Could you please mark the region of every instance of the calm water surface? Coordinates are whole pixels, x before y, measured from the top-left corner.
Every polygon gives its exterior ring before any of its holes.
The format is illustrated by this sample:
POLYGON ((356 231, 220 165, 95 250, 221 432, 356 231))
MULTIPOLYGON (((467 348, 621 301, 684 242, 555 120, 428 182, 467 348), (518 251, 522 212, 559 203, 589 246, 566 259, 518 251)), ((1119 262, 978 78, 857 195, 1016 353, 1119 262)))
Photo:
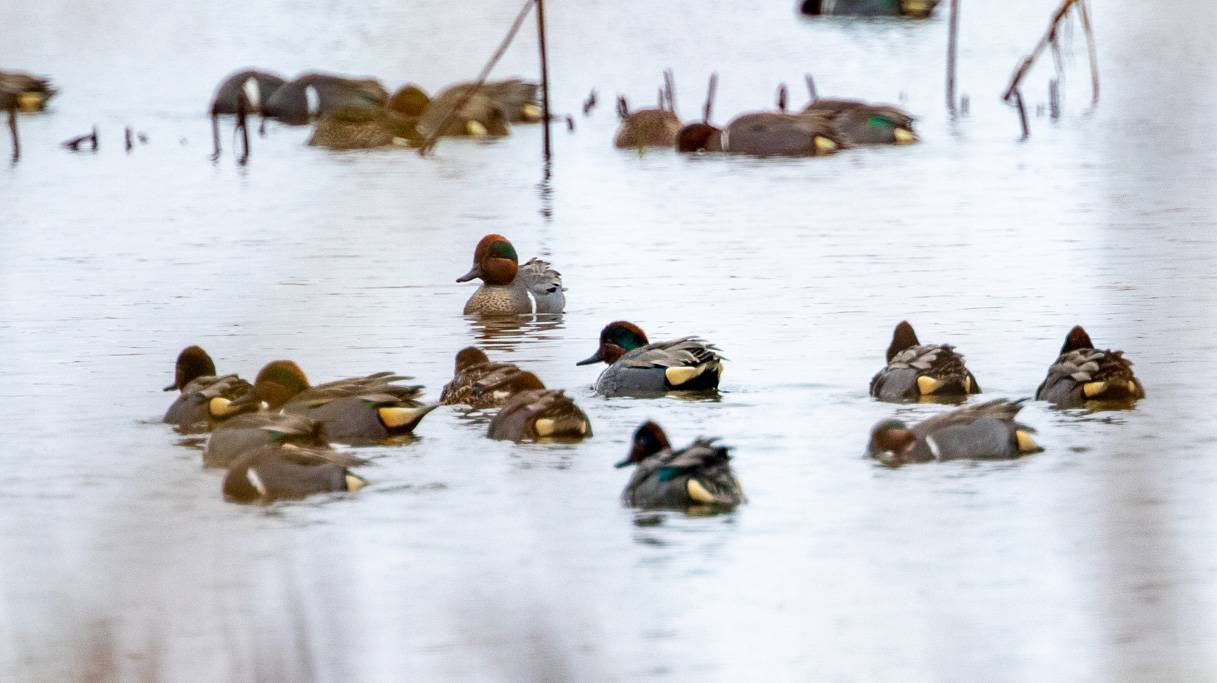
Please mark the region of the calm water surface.
MULTIPOLYGON (((336 154, 303 146, 308 131, 272 125, 243 169, 227 155, 212 165, 205 109, 214 84, 231 70, 252 63, 290 74, 317 67, 437 87, 477 73, 518 4, 225 2, 167 8, 157 3, 0 2, 4 66, 50 73, 63 90, 50 115, 22 119, 24 159, 0 170, 0 440, 6 443, 0 501, 0 679, 83 677, 93 671, 177 679, 730 679, 1211 679, 1217 675, 1217 556, 1212 388, 1217 382, 1217 209, 1212 135, 1217 79, 1210 63, 1212 4, 1094 2, 1104 98, 1091 112, 1081 31, 1069 42, 1064 119, 1034 117, 1051 73, 1040 67, 1027 82, 1034 136, 1019 143, 1015 115, 996 100, 1013 67, 1042 31, 1056 1, 963 4, 960 89, 971 98, 970 116, 951 122, 943 111, 944 13, 927 22, 806 22, 786 3, 551 2, 554 108, 576 114, 577 131, 556 130, 553 180, 542 188, 537 127, 493 143, 443 142, 430 160, 402 150, 336 154), (592 418, 596 437, 578 446, 517 446, 484 439, 487 416, 443 408, 428 416, 409 445, 366 449, 368 490, 263 507, 224 503, 219 472, 201 469, 200 446, 158 423, 177 351, 199 342, 225 370, 251 375, 268 359, 292 357, 317 381, 389 369, 415 376, 437 398, 457 350, 474 342, 570 391, 592 418), (860 457, 869 426, 889 414, 917 420, 942 407, 879 405, 865 393, 897 320, 911 319, 924 341, 956 343, 990 397, 1030 397, 1071 324, 1084 323, 1098 344, 1126 350, 1150 394, 1134 411, 1084 415, 1032 403, 1022 412, 1048 450, 1019 462, 880 468, 860 457), (716 119, 771 105, 776 84, 814 73, 822 94, 898 102, 918 115, 923 144, 796 161, 696 158, 611 150, 614 94, 651 103, 663 67, 675 69, 681 114, 696 117, 710 70, 720 74, 716 119), (628 473, 613 469, 636 423, 656 418, 678 442, 713 433, 731 443, 750 502, 733 514, 707 518, 632 513, 616 499, 628 473), (718 401, 601 399, 589 391, 597 370, 573 365, 591 353, 600 326, 626 317, 659 339, 697 333, 718 343, 730 359, 718 401), (561 321, 490 329, 458 314, 472 287, 455 283, 484 232, 506 232, 524 257, 543 254, 565 274, 570 311, 561 321), (99 125, 99 153, 71 155, 56 144, 99 125), (120 145, 125 124, 146 132, 151 142, 127 156, 120 145), (593 86, 603 104, 585 119, 577 107, 593 86)), ((535 41, 523 35, 496 73, 533 74, 535 41)))

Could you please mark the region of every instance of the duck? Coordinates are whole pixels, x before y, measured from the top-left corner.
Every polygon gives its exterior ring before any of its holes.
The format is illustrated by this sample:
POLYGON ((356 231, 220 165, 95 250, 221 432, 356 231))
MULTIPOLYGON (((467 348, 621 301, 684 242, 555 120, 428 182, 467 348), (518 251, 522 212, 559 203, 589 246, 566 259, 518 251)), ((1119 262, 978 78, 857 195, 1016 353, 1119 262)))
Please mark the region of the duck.
POLYGON ((371 78, 358 78, 313 72, 304 74, 279 86, 266 100, 262 107, 262 115, 290 125, 303 125, 339 109, 383 109, 388 99, 388 93, 380 82, 371 78))
POLYGON ((630 507, 708 510, 728 510, 745 501, 742 489, 730 466, 729 447, 716 444, 717 439, 700 438, 684 449, 673 451, 662 428, 653 421, 646 421, 634 431, 631 449, 626 459, 616 463, 617 469, 633 465, 635 469, 621 496, 623 503, 630 507))
POLYGON ((483 285, 466 301, 464 315, 476 314, 485 315, 559 314, 565 309, 565 297, 560 274, 547 262, 534 257, 519 267, 516 251, 510 241, 501 234, 487 234, 476 245, 472 269, 455 281, 464 282, 477 278, 483 280, 483 285))
POLYGON ((1145 396, 1145 390, 1133 372, 1131 361, 1124 358, 1123 351, 1097 350, 1083 327, 1079 325, 1070 330, 1055 362, 1050 366, 1046 377, 1036 390, 1035 399, 1047 401, 1062 409, 1092 405, 1099 407, 1125 407, 1145 396))
MULTIPOLYGON (((511 123, 535 123, 541 120, 542 112, 538 102, 540 87, 538 83, 516 78, 497 81, 487 81, 477 88, 476 93, 485 96, 498 105, 511 123)), ((466 92, 476 84, 467 82, 453 85, 443 90, 436 96, 436 100, 446 98, 454 94, 458 96, 466 92)))
POLYGON ((617 113, 621 121, 614 137, 614 147, 623 149, 653 147, 672 147, 682 127, 681 121, 672 110, 665 108, 646 108, 631 112, 624 97, 619 97, 617 113))
POLYGON ((675 143, 679 152, 722 152, 755 156, 823 156, 832 154, 845 146, 844 140, 836 131, 828 117, 823 115, 798 115, 779 112, 751 112, 737 116, 722 130, 708 123, 694 123, 679 130, 675 143))
POLYGON ((489 426, 488 435, 490 439, 515 441, 568 440, 578 440, 592 435, 590 422, 586 414, 561 390, 534 389, 515 393, 493 418, 489 426))
POLYGON ((45 110, 48 101, 57 94, 58 90, 54 88, 48 78, 33 75, 24 72, 0 70, 0 109, 30 113, 45 110))
POLYGON ((801 115, 806 116, 814 115, 826 117, 840 138, 852 145, 881 144, 911 144, 917 142, 918 138, 913 129, 913 117, 902 109, 888 105, 873 105, 861 101, 825 98, 815 100, 805 107, 801 115))
POLYGON ((723 371, 722 359, 716 347, 696 337, 685 337, 671 341, 650 343, 643 329, 627 321, 613 321, 601 330, 597 352, 575 365, 587 365, 603 362, 608 365, 595 382, 594 390, 603 396, 652 395, 670 391, 709 391, 717 388, 723 371))
POLYGON ((264 446, 294 446, 326 449, 330 447, 324 435, 323 425, 302 415, 273 412, 243 413, 223 422, 212 431, 208 437, 203 455, 203 467, 227 467, 241 455, 264 446))
POLYGON ((972 373, 966 368, 963 357, 952 345, 920 344, 913 328, 907 321, 901 321, 894 329, 892 340, 886 352, 887 365, 872 378, 870 385, 870 395, 883 401, 896 402, 947 399, 961 400, 968 395, 981 393, 981 388, 972 373))
POLYGON ((418 399, 422 386, 404 386, 396 383, 407 378, 388 371, 311 386, 305 374, 297 364, 289 360, 277 360, 269 363, 259 372, 253 385, 253 394, 257 401, 265 402, 269 410, 281 410, 285 413, 303 415, 321 424, 327 439, 343 442, 371 442, 412 433, 417 424, 439 404, 424 405, 418 399))
POLYGON ((466 94, 470 85, 463 85, 446 89, 428 102, 419 120, 418 131, 423 138, 438 136, 500 137, 509 135, 511 116, 507 107, 491 95, 484 86, 471 95, 466 94))
POLYGON ((907 463, 967 459, 987 460, 1016 458, 1042 450, 1032 437, 1035 429, 1015 421, 1024 401, 997 399, 976 405, 955 409, 929 418, 911 427, 896 419, 885 419, 874 425, 866 450, 867 456, 891 467, 907 463))
POLYGON ((513 363, 491 362, 485 352, 472 345, 457 352, 453 379, 443 387, 439 402, 446 405, 465 404, 475 408, 486 408, 502 406, 516 394, 524 391, 545 389, 544 385, 534 373, 522 370, 513 363))
POLYGON ((801 4, 801 12, 806 15, 869 16, 901 16, 918 19, 923 19, 930 16, 940 0, 804 0, 801 4))
POLYGON ((240 93, 244 93, 246 97, 246 113, 262 113, 264 104, 287 81, 282 77, 272 72, 251 68, 235 72, 220 83, 212 100, 210 112, 213 117, 222 114, 237 114, 240 93))
POLYGON ((175 361, 175 376, 174 383, 165 387, 164 391, 179 390, 179 395, 164 414, 162 421, 172 425, 180 432, 188 434, 209 432, 224 421, 240 414, 256 410, 256 406, 248 402, 253 393, 252 385, 235 374, 217 375, 214 362, 207 352, 197 345, 191 345, 182 350, 175 361))
POLYGON ((366 485, 366 480, 347 469, 367 462, 351 454, 315 448, 264 446, 242 455, 232 462, 223 480, 222 491, 227 499, 237 502, 270 502, 281 499, 303 498, 311 494, 327 492, 357 491, 366 485))
POLYGON ((418 119, 402 115, 388 108, 375 109, 359 107, 344 107, 332 111, 317 119, 306 145, 338 150, 369 149, 390 146, 418 146, 423 141, 418 131, 418 119))

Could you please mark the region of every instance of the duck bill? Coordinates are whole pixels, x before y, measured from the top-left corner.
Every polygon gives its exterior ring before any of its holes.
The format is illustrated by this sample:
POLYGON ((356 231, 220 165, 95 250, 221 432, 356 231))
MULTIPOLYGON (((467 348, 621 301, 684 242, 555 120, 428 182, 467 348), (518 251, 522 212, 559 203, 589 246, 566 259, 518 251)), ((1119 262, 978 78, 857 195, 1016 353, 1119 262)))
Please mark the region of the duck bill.
POLYGON ((614 465, 615 468, 623 468, 628 466, 632 464, 632 460, 627 455, 627 458, 619 462, 614 465))
POLYGON ((604 358, 602 350, 597 350, 597 352, 588 358, 587 358, 576 363, 577 366, 591 365, 602 362, 604 358))
POLYGON ((456 279, 456 282, 466 282, 477 278, 481 278, 483 274, 480 265, 476 265, 467 273, 456 279))
POLYGON ((168 392, 177 389, 177 387, 176 383, 167 386, 163 388, 163 392, 168 392))

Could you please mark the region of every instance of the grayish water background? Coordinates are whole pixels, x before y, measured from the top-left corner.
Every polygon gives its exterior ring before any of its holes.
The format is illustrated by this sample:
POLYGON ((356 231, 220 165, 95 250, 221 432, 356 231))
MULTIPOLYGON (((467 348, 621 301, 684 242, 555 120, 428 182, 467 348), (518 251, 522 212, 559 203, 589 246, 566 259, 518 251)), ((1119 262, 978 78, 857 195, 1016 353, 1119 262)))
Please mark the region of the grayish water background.
MULTIPOLYGON (((552 193, 540 197, 539 128, 493 143, 443 142, 433 160, 400 150, 337 154, 302 146, 308 131, 272 126, 247 167, 208 163, 207 99, 221 76, 250 63, 287 73, 321 67, 436 88, 477 73, 518 4, 226 2, 185 5, 3 1, 3 66, 49 73, 64 90, 49 116, 22 119, 24 159, 0 170, 0 439, 6 444, 0 502, 0 678, 82 676, 107 651, 126 677, 153 671, 175 679, 472 677, 953 679, 1210 678, 1217 676, 1217 613, 1212 388, 1217 381, 1212 119, 1217 93, 1209 46, 1217 12, 1210 3, 1094 3, 1104 95, 1090 114, 1082 35, 1076 32, 1063 121, 1034 118, 1031 142, 1017 142, 1015 116, 996 100, 1014 64, 1042 32, 1055 1, 964 4, 961 91, 971 96, 972 116, 949 123, 941 100, 946 13, 926 23, 804 21, 788 3, 552 2, 554 109, 576 113, 577 133, 557 130, 552 193), (413 445, 369 450, 371 487, 357 495, 252 508, 222 502, 219 472, 201 470, 199 453, 159 423, 177 350, 199 342, 225 370, 251 375, 270 358, 293 357, 318 381, 391 368, 417 377, 437 397, 457 349, 474 342, 572 392, 592 418, 596 437, 580 446, 513 446, 483 439, 484 424, 445 407, 426 418, 413 445), (1125 349, 1150 393, 1134 412, 1081 415, 1030 405, 1023 413, 1048 451, 1018 462, 880 469, 859 457, 870 424, 893 413, 916 420, 941 408, 879 405, 865 395, 896 321, 908 317, 924 340, 957 343, 989 396, 1030 396, 1070 325, 1083 322, 1099 345, 1125 349), (921 146, 862 150, 810 161, 691 159, 611 150, 613 94, 650 103, 663 67, 675 68, 681 114, 696 117, 709 71, 720 72, 716 118, 771 105, 776 82, 815 73, 821 94, 898 101, 920 116, 921 146), (616 500, 627 474, 614 469, 634 425, 657 418, 677 442, 716 433, 732 444, 750 503, 732 515, 642 524, 616 500), (720 402, 599 400, 588 389, 597 371, 572 365, 591 352, 600 326, 624 317, 660 338, 697 333, 717 342, 730 358, 720 402), (546 255, 566 276, 570 311, 561 324, 490 333, 458 315, 472 287, 455 284, 479 236, 492 231, 509 234, 522 256, 546 255), (73 157, 55 144, 98 124, 102 151, 73 157), (130 157, 121 151, 121 127, 130 123, 152 139, 130 157), (586 120, 576 110, 593 85, 603 104, 586 120)), ((533 74, 535 42, 524 35, 496 74, 533 74)), ((1047 69, 1037 69, 1026 91, 1032 104, 1045 100, 1047 69)))

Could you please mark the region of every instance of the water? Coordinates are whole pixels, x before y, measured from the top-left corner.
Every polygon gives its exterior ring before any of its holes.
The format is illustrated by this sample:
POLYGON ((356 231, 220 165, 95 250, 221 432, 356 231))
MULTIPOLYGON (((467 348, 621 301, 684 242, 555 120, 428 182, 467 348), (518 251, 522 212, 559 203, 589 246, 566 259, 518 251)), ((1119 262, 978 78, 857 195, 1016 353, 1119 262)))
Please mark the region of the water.
MULTIPOLYGON (((212 165, 205 107, 215 82, 247 63, 291 73, 317 67, 436 88, 476 73, 519 6, 510 1, 462 12, 449 3, 215 3, 174 9, 130 0, 96 7, 60 2, 0 4, 6 66, 51 74, 63 90, 50 115, 22 119, 23 160, 0 170, 0 368, 6 475, 0 483, 0 678, 41 679, 107 674, 181 679, 620 678, 1043 679, 1197 679, 1217 676, 1212 388, 1217 380, 1211 122, 1217 87, 1207 61, 1211 5, 1095 2, 1103 100, 1091 112, 1082 33, 1074 32, 1061 122, 1033 115, 1047 97, 1048 61, 1028 78, 1033 137, 1020 143, 1015 115, 996 100, 1015 64, 1040 35, 1056 2, 964 4, 959 89, 971 99, 970 116, 950 122, 942 106, 946 13, 925 23, 800 20, 788 3, 550 3, 555 110, 576 114, 575 133, 556 128, 553 179, 542 187, 537 127, 493 143, 443 142, 432 160, 399 150, 336 154, 303 146, 307 130, 272 126, 243 169, 228 154, 212 165), (578 446, 518 446, 485 440, 486 417, 443 407, 426 418, 411 445, 366 450, 368 490, 264 507, 224 503, 219 472, 201 470, 199 445, 158 424, 177 351, 201 343, 225 370, 251 375, 268 359, 294 358, 317 382, 390 368, 416 377, 437 398, 457 350, 474 342, 570 391, 592 419, 596 437, 578 446), (1070 326, 1082 322, 1099 345, 1125 349, 1150 394, 1134 411, 1085 415, 1031 404, 1022 413, 1047 451, 1013 463, 954 463, 886 470, 860 458, 869 426, 892 413, 916 421, 941 407, 880 405, 865 395, 897 320, 910 319, 924 341, 956 343, 989 396, 1031 396, 1070 326), (858 150, 819 160, 694 159, 611 150, 614 94, 649 104, 665 66, 675 69, 680 113, 695 118, 709 72, 720 73, 715 119, 770 106, 779 79, 800 93, 803 72, 814 72, 821 94, 898 102, 919 116, 920 146, 858 150), (633 513, 616 500, 629 473, 612 469, 642 419, 657 419, 677 443, 714 433, 732 445, 750 504, 715 518, 633 513), (601 325, 625 317, 659 339, 699 333, 731 358, 717 401, 598 399, 588 389, 598 370, 573 365, 592 352, 601 325), (522 257, 544 255, 566 276, 570 312, 559 322, 489 329, 458 314, 473 287, 455 284, 484 232, 509 234, 522 257), (56 144, 99 125, 101 151, 71 156, 56 144), (127 156, 120 145, 123 125, 148 133, 150 143, 127 156), (585 119, 577 107, 595 86, 602 105, 585 119)), ((496 74, 533 74, 536 45, 526 31, 496 74)))

